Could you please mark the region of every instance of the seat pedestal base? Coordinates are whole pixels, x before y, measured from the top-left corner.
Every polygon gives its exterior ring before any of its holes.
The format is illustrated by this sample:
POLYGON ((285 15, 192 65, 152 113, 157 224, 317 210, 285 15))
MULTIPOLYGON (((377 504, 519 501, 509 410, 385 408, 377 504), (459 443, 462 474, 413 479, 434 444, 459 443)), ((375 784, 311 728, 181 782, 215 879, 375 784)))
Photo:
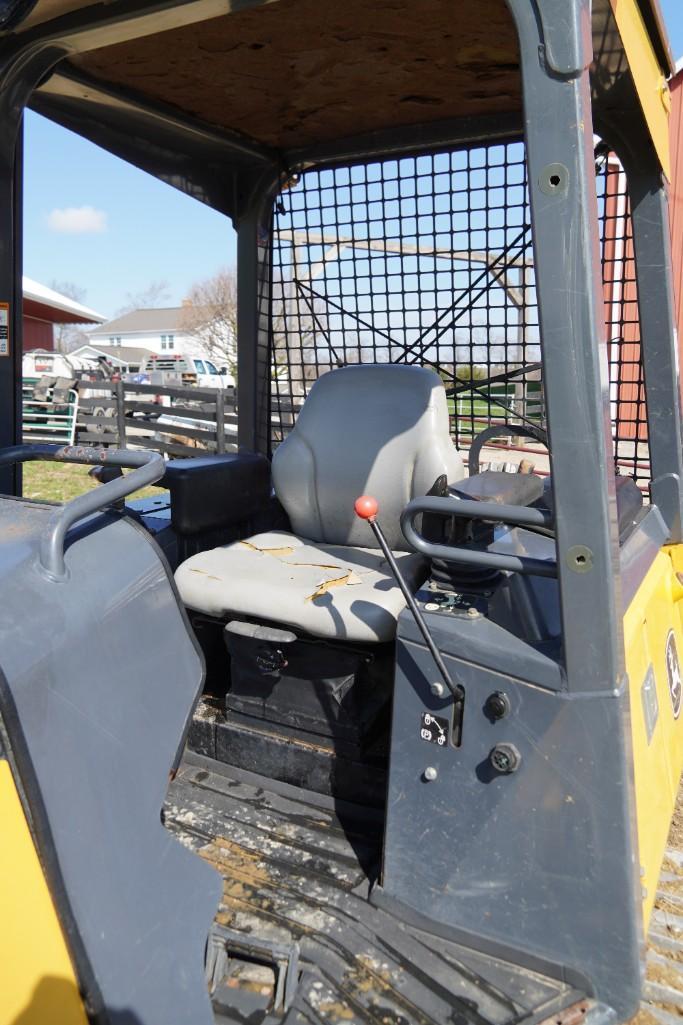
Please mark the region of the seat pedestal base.
POLYGON ((370 751, 361 752, 346 745, 322 739, 316 743, 286 733, 279 729, 270 729, 263 723, 247 722, 246 718, 224 713, 208 702, 201 701, 188 735, 188 749, 231 766, 251 772, 257 772, 276 780, 345 801, 383 809, 386 793, 386 744, 380 742, 370 751))

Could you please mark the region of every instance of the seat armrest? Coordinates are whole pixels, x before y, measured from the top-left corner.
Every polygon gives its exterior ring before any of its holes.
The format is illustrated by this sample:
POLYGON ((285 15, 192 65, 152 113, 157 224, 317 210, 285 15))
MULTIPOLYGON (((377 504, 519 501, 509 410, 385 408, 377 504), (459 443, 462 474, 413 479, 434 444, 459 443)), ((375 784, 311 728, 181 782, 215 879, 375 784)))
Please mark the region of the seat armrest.
POLYGON ((259 454, 246 452, 204 456, 170 461, 160 485, 169 489, 171 500, 171 523, 175 532, 181 535, 190 535, 217 528, 233 526, 254 516, 268 503, 271 491, 270 463, 267 458, 259 454))

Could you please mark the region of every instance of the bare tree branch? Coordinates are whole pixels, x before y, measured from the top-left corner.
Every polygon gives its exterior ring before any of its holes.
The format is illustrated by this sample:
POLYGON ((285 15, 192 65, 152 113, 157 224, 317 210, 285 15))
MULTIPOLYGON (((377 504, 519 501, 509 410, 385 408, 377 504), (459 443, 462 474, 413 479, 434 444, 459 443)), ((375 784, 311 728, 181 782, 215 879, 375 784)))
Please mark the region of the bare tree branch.
MULTIPOLYGON (((73 324, 55 324, 53 329, 54 347, 57 352, 67 353, 88 341, 83 329, 83 325, 73 324)), ((84 303, 86 296, 86 290, 71 281, 61 281, 53 280, 48 287, 80 304, 84 303)))
POLYGON ((236 349, 237 327, 237 293, 235 272, 231 267, 219 271, 211 277, 193 285, 183 305, 179 326, 182 331, 195 337, 207 354, 217 362, 228 367, 231 373, 235 373, 237 360, 236 349))
POLYGON ((153 281, 144 289, 136 293, 127 293, 125 303, 116 312, 116 317, 126 314, 138 309, 146 309, 158 307, 169 301, 169 286, 167 281, 163 280, 153 281))
MULTIPOLYGON (((272 300, 270 307, 270 321, 274 364, 288 367, 289 382, 295 391, 301 390, 308 364, 318 364, 318 355, 316 347, 319 343, 323 348, 322 360, 332 359, 334 354, 329 354, 328 317, 325 303, 309 289, 303 289, 295 278, 277 276, 274 282, 272 300)), ((182 310, 179 326, 181 330, 195 337, 206 354, 219 363, 228 367, 231 373, 236 376, 237 364, 237 288, 235 270, 225 267, 209 278, 197 283, 191 288, 182 310)))

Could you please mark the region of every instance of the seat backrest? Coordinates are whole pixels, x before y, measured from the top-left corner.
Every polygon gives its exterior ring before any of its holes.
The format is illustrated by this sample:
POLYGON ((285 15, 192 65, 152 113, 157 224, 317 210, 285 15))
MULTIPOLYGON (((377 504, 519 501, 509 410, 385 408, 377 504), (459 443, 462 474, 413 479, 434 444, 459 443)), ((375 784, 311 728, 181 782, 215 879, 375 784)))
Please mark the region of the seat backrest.
POLYGON ((432 371, 418 367, 395 364, 353 365, 328 372, 315 382, 287 439, 277 448, 273 460, 273 477, 276 494, 288 513, 294 533, 323 543, 376 547, 373 531, 354 514, 354 500, 361 494, 372 494, 379 503, 379 520, 391 547, 401 550, 407 547, 399 526, 400 513, 411 498, 426 494, 443 473, 451 483, 464 477, 463 463, 450 438, 446 393, 440 377, 432 371))

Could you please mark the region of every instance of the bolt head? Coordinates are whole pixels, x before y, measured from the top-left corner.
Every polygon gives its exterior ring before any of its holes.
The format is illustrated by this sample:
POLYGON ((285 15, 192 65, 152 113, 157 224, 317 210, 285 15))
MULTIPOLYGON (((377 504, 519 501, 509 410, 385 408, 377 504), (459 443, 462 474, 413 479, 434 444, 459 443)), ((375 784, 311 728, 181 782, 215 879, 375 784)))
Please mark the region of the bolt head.
POLYGON ((436 697, 442 697, 444 694, 444 685, 439 681, 434 681, 430 686, 431 693, 436 697))
POLYGON ((478 616, 479 614, 478 610, 474 607, 469 607, 467 610, 467 614, 468 616, 473 618, 478 616))
POLYGON ((430 782, 435 781, 438 775, 438 772, 436 768, 432 766, 427 766, 424 770, 423 776, 426 781, 430 782))

